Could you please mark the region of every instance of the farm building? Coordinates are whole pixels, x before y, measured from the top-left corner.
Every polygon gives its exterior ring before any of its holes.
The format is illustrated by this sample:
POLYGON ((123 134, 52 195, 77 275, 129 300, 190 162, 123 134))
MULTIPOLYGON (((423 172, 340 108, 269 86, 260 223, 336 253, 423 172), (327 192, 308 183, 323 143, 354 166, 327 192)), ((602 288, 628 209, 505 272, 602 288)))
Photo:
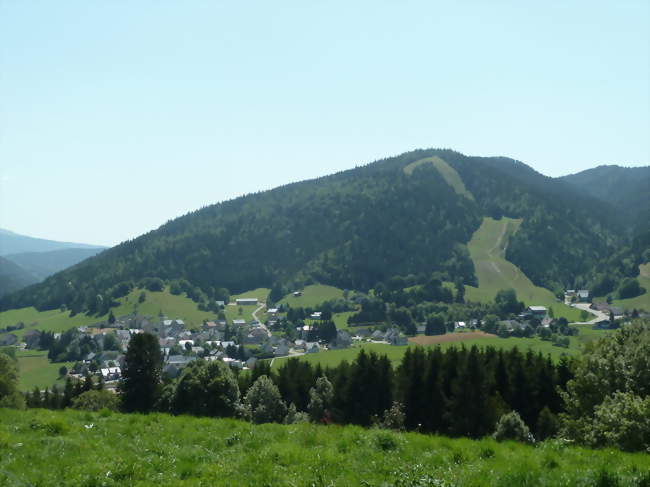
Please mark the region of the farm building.
POLYGON ((545 316, 547 312, 547 311, 546 307, 542 306, 529 306, 527 311, 535 316, 545 316))
POLYGON ((258 303, 258 299, 256 298, 237 298, 236 300, 236 304, 239 305, 257 305, 258 303))

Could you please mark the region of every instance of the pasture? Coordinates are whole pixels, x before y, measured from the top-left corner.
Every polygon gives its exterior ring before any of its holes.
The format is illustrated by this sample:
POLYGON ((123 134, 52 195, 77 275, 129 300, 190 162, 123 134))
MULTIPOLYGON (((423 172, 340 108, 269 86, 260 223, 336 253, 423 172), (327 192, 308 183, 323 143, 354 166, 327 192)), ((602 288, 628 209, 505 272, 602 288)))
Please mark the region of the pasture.
POLYGON ((256 425, 232 419, 200 418, 153 413, 147 415, 100 412, 31 410, 21 411, 0 409, 0 484, 7 487, 38 486, 42 487, 115 486, 230 486, 398 487, 556 486, 561 485, 639 487, 650 483, 650 459, 646 453, 631 454, 608 449, 592 450, 552 441, 529 445, 511 442, 499 443, 491 439, 472 440, 349 426, 302 424, 283 425, 271 424, 256 425))
POLYGON ((535 286, 519 268, 504 258, 509 236, 517 231, 522 221, 503 217, 500 221, 485 217, 479 229, 475 232, 467 247, 474 263, 479 285, 478 287, 466 286, 466 300, 486 303, 493 301, 498 291, 504 289, 513 288, 517 293, 517 297, 527 305, 542 305, 552 309, 556 317, 565 317, 571 322, 580 321, 580 311, 564 304, 555 297, 552 292, 544 288, 535 286))

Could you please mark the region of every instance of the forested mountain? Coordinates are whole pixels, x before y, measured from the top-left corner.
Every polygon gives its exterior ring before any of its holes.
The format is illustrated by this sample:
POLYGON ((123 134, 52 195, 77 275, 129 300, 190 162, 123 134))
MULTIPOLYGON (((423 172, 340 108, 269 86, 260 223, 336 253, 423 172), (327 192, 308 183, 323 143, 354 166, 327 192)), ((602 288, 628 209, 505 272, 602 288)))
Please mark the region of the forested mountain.
POLYGON ((5 258, 16 264, 28 272, 35 278, 37 282, 42 280, 49 276, 78 263, 101 252, 102 248, 88 247, 90 248, 66 248, 42 252, 28 252, 6 255, 5 258))
POLYGON ((632 229, 637 230, 642 226, 648 227, 650 220, 650 167, 622 167, 614 165, 603 165, 560 178, 584 193, 609 203, 620 210, 619 214, 632 229))
POLYGON ((23 288, 38 281, 29 273, 19 266, 4 257, 0 257, 0 297, 23 288))
POLYGON ((29 252, 44 252, 67 248, 85 248, 102 249, 106 247, 80 243, 62 242, 26 236, 15 233, 4 229, 0 229, 0 255, 3 256, 20 253, 29 252))
POLYGON ((292 285, 315 281, 364 291, 394 276, 414 275, 423 282, 435 270, 447 279, 475 285, 474 267, 465 246, 485 216, 523 218, 523 223, 507 248, 507 257, 524 270, 534 282, 558 291, 565 286, 588 280, 597 264, 625 243, 616 210, 610 204, 576 191, 567 182, 546 177, 522 163, 506 158, 469 157, 453 151, 432 149, 414 151, 329 176, 292 184, 212 205, 172 220, 154 231, 117 246, 0 301, 2 309, 35 304, 40 310, 66 304, 74 311, 97 309, 97 302, 109 302, 142 278, 185 279, 195 288, 193 294, 203 300, 214 298, 217 288, 224 287, 234 292, 280 283, 292 285))

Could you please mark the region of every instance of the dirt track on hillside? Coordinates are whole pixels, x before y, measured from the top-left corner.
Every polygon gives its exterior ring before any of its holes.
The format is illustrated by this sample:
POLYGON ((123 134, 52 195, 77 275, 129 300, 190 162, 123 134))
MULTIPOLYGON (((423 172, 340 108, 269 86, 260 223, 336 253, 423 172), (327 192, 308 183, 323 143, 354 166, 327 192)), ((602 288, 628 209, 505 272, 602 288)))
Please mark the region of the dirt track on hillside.
POLYGON ((421 345, 431 345, 449 342, 460 342, 473 339, 488 338, 496 337, 496 335, 479 331, 474 332, 458 333, 447 333, 443 335, 427 336, 417 336, 409 339, 410 343, 421 345))

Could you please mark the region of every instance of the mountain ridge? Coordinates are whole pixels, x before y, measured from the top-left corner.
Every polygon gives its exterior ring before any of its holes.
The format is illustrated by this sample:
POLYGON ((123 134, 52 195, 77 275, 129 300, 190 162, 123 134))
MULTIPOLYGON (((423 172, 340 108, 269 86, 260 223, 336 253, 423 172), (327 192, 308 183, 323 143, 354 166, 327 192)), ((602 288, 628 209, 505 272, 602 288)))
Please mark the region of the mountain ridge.
POLYGON ((484 216, 522 218, 521 230, 513 237, 506 256, 536 283, 559 293, 567 283, 581 284, 595 278, 592 271, 597 263, 623 244, 615 209, 591 195, 572 193, 568 182, 544 176, 522 162, 503 157, 471 157, 446 149, 420 149, 351 169, 206 206, 167 222, 157 229, 112 248, 21 293, 2 300, 1 307, 35 304, 39 308, 56 307, 63 303, 76 310, 93 309, 97 295, 112 296, 121 283, 136 282, 150 276, 166 280, 185 279, 199 290, 202 300, 210 302, 219 286, 236 292, 280 282, 296 284, 317 281, 346 288, 368 289, 394 275, 439 273, 472 285, 476 278, 466 245, 484 216), (475 201, 458 194, 432 164, 415 167, 410 175, 404 173, 405 166, 434 155, 454 169, 475 201))

